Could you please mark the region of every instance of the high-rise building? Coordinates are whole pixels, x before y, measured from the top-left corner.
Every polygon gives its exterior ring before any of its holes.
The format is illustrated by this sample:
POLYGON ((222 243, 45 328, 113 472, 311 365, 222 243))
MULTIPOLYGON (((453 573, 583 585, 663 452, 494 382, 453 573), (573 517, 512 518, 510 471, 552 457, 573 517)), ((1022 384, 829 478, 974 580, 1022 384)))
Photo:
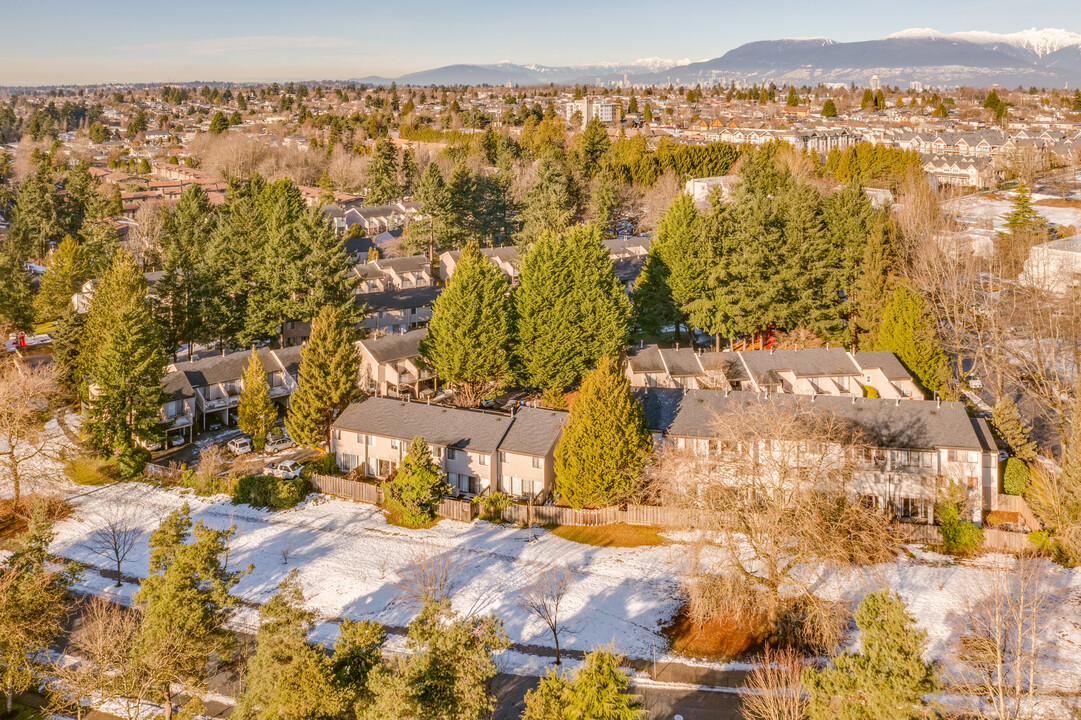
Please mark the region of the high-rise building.
POLYGON ((875 92, 881 89, 881 83, 879 78, 877 75, 873 75, 870 81, 870 89, 875 92))

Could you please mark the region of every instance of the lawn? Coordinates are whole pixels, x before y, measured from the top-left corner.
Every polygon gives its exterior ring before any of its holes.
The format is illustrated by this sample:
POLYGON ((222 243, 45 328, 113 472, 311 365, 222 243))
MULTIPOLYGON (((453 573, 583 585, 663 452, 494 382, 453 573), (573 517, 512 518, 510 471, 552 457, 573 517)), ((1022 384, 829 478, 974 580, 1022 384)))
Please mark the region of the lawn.
POLYGON ((660 536, 658 529, 650 526, 642 526, 620 523, 596 527, 552 526, 548 527, 553 534, 563 539, 578 543, 604 547, 633 547, 662 545, 666 543, 665 539, 660 536))

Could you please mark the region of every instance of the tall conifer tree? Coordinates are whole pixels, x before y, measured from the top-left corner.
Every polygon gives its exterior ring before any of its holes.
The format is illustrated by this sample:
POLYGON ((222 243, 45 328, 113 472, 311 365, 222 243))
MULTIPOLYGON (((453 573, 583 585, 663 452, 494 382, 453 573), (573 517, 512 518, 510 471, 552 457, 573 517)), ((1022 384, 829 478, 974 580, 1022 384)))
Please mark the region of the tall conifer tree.
POLYGON ((292 394, 285 424, 290 435, 297 444, 315 448, 328 440, 330 424, 348 404, 355 393, 358 373, 359 359, 354 343, 355 328, 343 319, 340 309, 329 304, 321 309, 312 321, 311 334, 301 353, 297 390, 292 394))
POLYGON ((265 444, 267 435, 277 416, 277 406, 269 395, 269 388, 266 378, 266 371, 257 351, 252 349, 242 380, 243 386, 238 405, 238 427, 244 432, 252 436, 255 451, 261 450, 265 444))

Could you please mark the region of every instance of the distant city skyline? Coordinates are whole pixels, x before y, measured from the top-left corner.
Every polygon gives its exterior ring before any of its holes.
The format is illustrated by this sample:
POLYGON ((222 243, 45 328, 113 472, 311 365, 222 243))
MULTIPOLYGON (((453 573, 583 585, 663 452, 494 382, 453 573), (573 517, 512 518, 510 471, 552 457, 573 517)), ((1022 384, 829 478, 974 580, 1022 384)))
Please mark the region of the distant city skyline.
POLYGON ((582 65, 660 58, 683 62, 715 58, 746 42, 797 37, 825 37, 844 42, 875 39, 912 27, 931 27, 944 33, 974 30, 1007 33, 1034 27, 1081 31, 1081 13, 1075 0, 968 0, 885 2, 843 0, 815 5, 797 0, 776 0, 772 3, 723 2, 674 8, 655 2, 628 0, 585 3, 560 0, 528 5, 482 0, 453 3, 419 0, 408 5, 338 0, 309 4, 250 0, 141 5, 67 0, 0 0, 0 14, 5 18, 0 53, 0 85, 81 84, 111 82, 267 81, 350 79, 373 75, 391 77, 450 64, 511 62, 519 64, 582 65))

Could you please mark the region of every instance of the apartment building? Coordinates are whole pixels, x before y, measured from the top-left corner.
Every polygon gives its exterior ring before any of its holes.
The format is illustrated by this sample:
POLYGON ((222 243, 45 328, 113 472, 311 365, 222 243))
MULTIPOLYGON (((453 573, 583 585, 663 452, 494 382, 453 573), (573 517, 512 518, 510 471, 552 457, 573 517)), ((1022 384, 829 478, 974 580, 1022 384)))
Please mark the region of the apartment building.
POLYGON ((372 396, 351 405, 332 423, 330 449, 343 471, 359 470, 367 478, 385 479, 399 467, 413 438, 419 436, 426 440, 455 495, 479 495, 499 489, 514 496, 537 496, 551 491, 554 481, 554 454, 566 417, 565 412, 523 407, 510 415, 372 396))
POLYGON ((914 379, 891 352, 849 352, 842 348, 816 348, 721 352, 704 352, 686 348, 661 348, 655 344, 628 349, 625 372, 632 387, 738 390, 799 395, 864 395, 870 387, 881 398, 925 399, 914 379))
POLYGON ((358 386, 367 393, 400 397, 405 392, 419 398, 423 390, 434 388, 434 374, 421 357, 419 343, 427 334, 427 327, 405 332, 393 333, 378 337, 364 339, 356 342, 360 361, 358 379, 358 386))
POLYGON ((569 103, 566 107, 566 118, 569 122, 576 112, 580 113, 583 125, 593 118, 600 120, 600 122, 608 124, 617 121, 620 117, 620 106, 617 101, 594 97, 586 97, 569 103))
MULTIPOLYGON (((847 451, 836 447, 837 465, 846 464, 851 476, 849 489, 870 504, 913 522, 932 523, 933 508, 941 488, 950 481, 960 483, 968 492, 974 522, 982 522, 982 512, 997 509, 1000 489, 998 452, 986 421, 969 417, 962 402, 906 402, 876 398, 771 394, 740 391, 697 390, 674 388, 642 388, 635 391, 642 404, 656 446, 668 444, 684 450, 701 462, 688 477, 692 482, 725 482, 727 463, 755 461, 791 440, 745 439, 726 437, 727 419, 746 413, 753 417, 775 411, 817 413, 852 432, 859 439, 847 451)), ((808 444, 805 453, 823 452, 808 444)))

